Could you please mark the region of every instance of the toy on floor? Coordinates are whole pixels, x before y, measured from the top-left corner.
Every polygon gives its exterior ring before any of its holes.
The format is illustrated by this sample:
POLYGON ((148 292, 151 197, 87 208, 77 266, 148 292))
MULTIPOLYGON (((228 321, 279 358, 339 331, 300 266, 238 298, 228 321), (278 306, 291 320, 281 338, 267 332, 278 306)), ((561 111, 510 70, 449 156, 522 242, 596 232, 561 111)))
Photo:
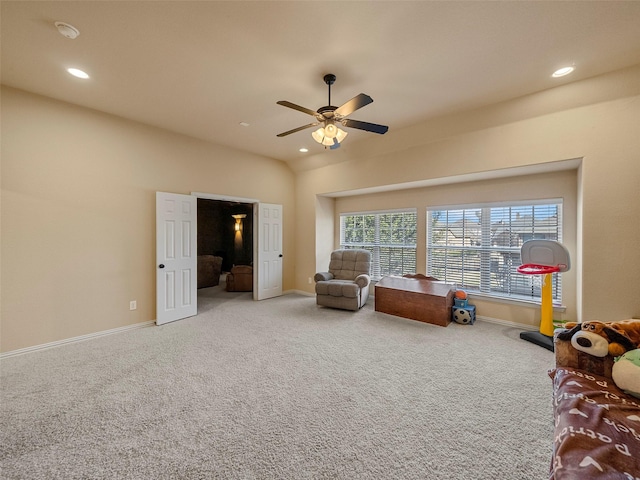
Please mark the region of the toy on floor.
POLYGON ((454 305, 457 307, 463 308, 467 307, 468 303, 468 297, 467 293, 463 290, 456 290, 454 294, 454 305))
POLYGON ((558 334, 559 340, 570 340, 574 348, 597 357, 603 357, 608 354, 615 357, 622 355, 626 352, 640 347, 640 319, 625 320, 609 322, 589 321, 581 323, 569 322, 564 326, 568 329, 558 334))
POLYGON ((454 305, 452 308, 452 318, 456 323, 465 324, 474 324, 476 319, 475 312, 475 305, 468 305, 468 296, 465 290, 457 289, 454 294, 454 305))
POLYGON ((456 323, 465 324, 469 324, 474 325, 476 318, 475 305, 468 305, 465 307, 458 307, 456 306, 452 307, 452 318, 456 323))
POLYGON ((552 240, 535 239, 524 242, 521 248, 521 259, 523 264, 516 268, 518 273, 529 275, 542 275, 541 294, 541 318, 538 332, 522 332, 519 337, 550 350, 554 351, 553 340, 553 314, 552 291, 553 273, 569 271, 570 267, 570 256, 566 247, 559 242, 552 240))
POLYGON ((616 358, 612 370, 612 377, 615 383, 620 389, 633 396, 640 398, 640 349, 636 349, 627 352, 621 356, 616 358))

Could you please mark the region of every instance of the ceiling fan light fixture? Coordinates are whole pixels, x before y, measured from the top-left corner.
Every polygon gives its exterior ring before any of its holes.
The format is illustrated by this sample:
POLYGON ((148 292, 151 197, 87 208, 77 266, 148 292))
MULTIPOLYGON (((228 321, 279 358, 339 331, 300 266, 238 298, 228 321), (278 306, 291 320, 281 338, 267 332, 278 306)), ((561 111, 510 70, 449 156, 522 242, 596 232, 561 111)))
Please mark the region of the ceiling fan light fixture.
POLYGON ((321 144, 325 146, 332 146, 339 145, 346 137, 348 133, 345 131, 339 128, 333 123, 329 123, 324 127, 319 127, 316 131, 312 132, 312 137, 316 142, 321 144))
POLYGON ((320 128, 313 132, 312 133, 312 137, 316 142, 321 143, 322 143, 325 136, 324 133, 324 129, 325 128, 321 127, 320 128))
POLYGON ((334 138, 330 138, 325 136, 322 142, 322 145, 327 146, 333 146, 335 142, 336 143, 334 138))
POLYGON ((324 132, 325 136, 329 138, 333 138, 336 136, 338 128, 336 126, 333 122, 329 121, 327 121, 324 128, 324 132))
POLYGON ((336 139, 338 143, 341 143, 345 138, 347 135, 349 133, 339 128, 337 128, 336 139))

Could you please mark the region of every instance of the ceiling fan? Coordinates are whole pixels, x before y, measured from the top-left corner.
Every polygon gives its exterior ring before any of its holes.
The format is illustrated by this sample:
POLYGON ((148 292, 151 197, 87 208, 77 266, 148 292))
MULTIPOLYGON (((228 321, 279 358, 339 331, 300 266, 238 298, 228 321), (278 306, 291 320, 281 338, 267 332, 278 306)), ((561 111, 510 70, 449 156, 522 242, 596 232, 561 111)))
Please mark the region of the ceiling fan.
POLYGON ((311 134, 314 140, 332 149, 338 148, 348 133, 339 128, 338 124, 346 127, 358 129, 380 134, 386 133, 389 127, 382 125, 345 118, 355 111, 373 102, 372 98, 363 93, 356 96, 339 107, 331 106, 331 86, 337 78, 334 74, 327 74, 323 78, 328 87, 328 105, 321 107, 316 111, 311 110, 287 101, 278 101, 277 104, 302 112, 315 117, 316 121, 312 123, 278 134, 277 137, 283 137, 302 130, 320 125, 318 129, 311 134))

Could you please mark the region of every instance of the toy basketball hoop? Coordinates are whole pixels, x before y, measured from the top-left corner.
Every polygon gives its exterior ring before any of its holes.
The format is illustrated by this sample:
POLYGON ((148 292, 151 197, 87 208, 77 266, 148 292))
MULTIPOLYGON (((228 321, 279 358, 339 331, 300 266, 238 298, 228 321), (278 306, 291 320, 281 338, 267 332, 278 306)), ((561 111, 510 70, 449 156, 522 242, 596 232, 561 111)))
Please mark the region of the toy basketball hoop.
POLYGON ((530 341, 553 351, 553 330, 552 277, 553 273, 569 271, 570 267, 570 258, 568 250, 561 243, 551 240, 530 240, 521 245, 521 257, 523 264, 516 269, 518 273, 530 275, 543 275, 541 295, 541 318, 539 332, 524 332, 520 334, 520 338, 530 341))
POLYGON ((525 264, 517 267, 517 272, 522 274, 537 275, 555 273, 560 271, 560 266, 552 266, 533 264, 525 264))
POLYGON ((570 258, 568 250, 561 243, 551 240, 531 240, 524 242, 521 248, 521 259, 523 264, 517 269, 519 273, 530 274, 542 274, 568 271, 570 268, 570 258), (551 271, 543 271, 549 269, 551 271))

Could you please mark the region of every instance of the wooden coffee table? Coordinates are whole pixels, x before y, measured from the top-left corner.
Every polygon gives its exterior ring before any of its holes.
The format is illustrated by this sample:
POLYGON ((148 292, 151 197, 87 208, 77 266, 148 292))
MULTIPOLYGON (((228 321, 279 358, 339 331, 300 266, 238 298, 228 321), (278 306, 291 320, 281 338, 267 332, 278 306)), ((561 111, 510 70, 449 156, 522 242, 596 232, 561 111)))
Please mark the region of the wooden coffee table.
POLYGON ((452 307, 454 302, 455 284, 438 281, 433 281, 418 277, 414 278, 388 276, 381 279, 375 286, 375 310, 380 312, 446 327, 451 321, 452 307))

